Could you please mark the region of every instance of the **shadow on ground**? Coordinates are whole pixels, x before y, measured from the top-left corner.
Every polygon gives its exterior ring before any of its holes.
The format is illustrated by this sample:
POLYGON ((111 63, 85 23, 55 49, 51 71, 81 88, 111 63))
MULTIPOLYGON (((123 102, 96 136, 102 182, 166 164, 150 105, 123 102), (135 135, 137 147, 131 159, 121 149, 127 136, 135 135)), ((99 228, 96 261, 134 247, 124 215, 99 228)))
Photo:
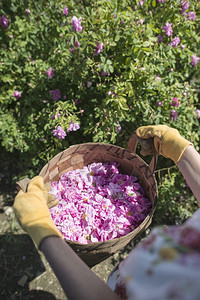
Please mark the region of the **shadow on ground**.
POLYGON ((0 299, 56 299, 53 295, 45 291, 39 291, 29 290, 29 284, 32 280, 40 275, 45 271, 45 267, 40 257, 31 240, 26 234, 14 235, 8 234, 0 236, 0 276, 1 280, 0 299))

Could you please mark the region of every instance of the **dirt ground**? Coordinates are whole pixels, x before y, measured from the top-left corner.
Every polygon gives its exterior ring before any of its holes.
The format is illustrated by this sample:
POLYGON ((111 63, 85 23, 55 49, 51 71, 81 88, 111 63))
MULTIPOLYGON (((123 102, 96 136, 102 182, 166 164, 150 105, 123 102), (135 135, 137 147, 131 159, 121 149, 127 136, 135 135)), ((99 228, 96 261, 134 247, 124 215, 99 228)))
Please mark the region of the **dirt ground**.
MULTIPOLYGON (((0 280, 0 300, 18 300, 39 299, 43 300, 48 299, 64 300, 67 299, 60 285, 51 268, 42 253, 38 252, 29 236, 21 229, 16 220, 13 212, 12 205, 14 195, 10 195, 6 200, 1 194, 0 199, 0 280)), ((106 282, 109 274, 115 265, 125 258, 134 246, 133 242, 124 249, 116 253, 107 259, 92 268, 93 272, 103 280, 106 282)))

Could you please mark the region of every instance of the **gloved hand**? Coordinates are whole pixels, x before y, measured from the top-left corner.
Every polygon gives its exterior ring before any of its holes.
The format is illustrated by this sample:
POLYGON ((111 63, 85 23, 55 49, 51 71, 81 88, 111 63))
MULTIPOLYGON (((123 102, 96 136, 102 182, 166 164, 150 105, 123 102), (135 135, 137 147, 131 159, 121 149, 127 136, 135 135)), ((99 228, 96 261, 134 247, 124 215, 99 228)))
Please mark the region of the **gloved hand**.
POLYGON ((176 129, 169 127, 166 125, 153 125, 151 126, 144 126, 140 127, 136 130, 136 134, 140 141, 142 146, 141 153, 143 155, 148 155, 152 154, 151 148, 149 147, 147 142, 145 141, 149 138, 154 138, 154 146, 157 153, 164 156, 165 157, 170 158, 177 164, 186 148, 188 145, 192 145, 192 143, 183 138, 176 129))
POLYGON ((15 199, 13 207, 17 218, 20 223, 22 228, 29 234, 36 245, 39 248, 41 240, 48 236, 58 236, 63 238, 61 234, 56 227, 50 215, 49 209, 47 203, 49 200, 52 204, 52 195, 49 194, 45 187, 43 179, 41 176, 35 176, 29 183, 28 188, 26 193, 20 191, 17 195, 15 199))
MULTIPOLYGON (((44 187, 48 193, 47 205, 49 209, 50 208, 51 208, 57 205, 59 201, 58 199, 55 199, 55 196, 53 194, 49 193, 51 189, 51 184, 48 182, 44 184, 44 187)), ((28 187, 29 182, 30 184, 30 179, 28 178, 26 178, 21 180, 17 182, 16 181, 17 187, 17 189, 18 191, 23 190, 21 191, 26 192, 28 187)))

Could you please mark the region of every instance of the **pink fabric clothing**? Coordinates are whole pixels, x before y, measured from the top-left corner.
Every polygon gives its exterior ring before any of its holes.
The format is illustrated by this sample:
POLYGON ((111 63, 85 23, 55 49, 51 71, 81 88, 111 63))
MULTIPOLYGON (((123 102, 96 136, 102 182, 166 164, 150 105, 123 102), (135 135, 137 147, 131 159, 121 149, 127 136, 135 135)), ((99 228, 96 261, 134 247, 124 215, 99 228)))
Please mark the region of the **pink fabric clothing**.
POLYGON ((167 300, 171 299, 176 300, 200 300, 200 209, 198 209, 193 216, 182 225, 165 227, 154 228, 148 237, 135 248, 122 263, 120 263, 118 268, 111 273, 107 283, 122 299, 135 300, 167 300))

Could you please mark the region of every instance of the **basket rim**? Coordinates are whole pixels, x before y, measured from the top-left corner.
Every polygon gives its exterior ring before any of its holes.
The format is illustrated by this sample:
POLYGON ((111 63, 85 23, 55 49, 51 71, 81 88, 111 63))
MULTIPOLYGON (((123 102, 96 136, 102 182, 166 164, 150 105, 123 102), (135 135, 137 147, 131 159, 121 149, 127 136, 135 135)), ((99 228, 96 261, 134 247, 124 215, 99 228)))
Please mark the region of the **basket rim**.
MULTIPOLYGON (((72 145, 69 147, 61 151, 50 159, 43 167, 40 171, 39 176, 40 176, 44 177, 46 175, 42 176, 41 173, 44 172, 45 168, 48 168, 48 166, 50 163, 51 162, 58 157, 61 156, 60 158, 62 158, 62 155, 66 150, 75 148, 80 147, 84 145, 89 146, 89 145, 96 146, 101 146, 112 147, 120 149, 126 151, 132 155, 135 156, 148 167, 152 174, 155 177, 155 175, 152 171, 149 165, 136 153, 134 153, 130 151, 126 148, 121 147, 121 146, 105 143, 91 142, 90 142, 86 142, 88 143, 83 143, 72 145)), ((156 181, 156 180, 154 177, 155 183, 156 181)))
POLYGON ((124 239, 128 237, 132 237, 130 236, 133 235, 133 232, 138 229, 138 233, 136 234, 134 238, 136 238, 142 231, 146 229, 146 227, 144 226, 148 225, 148 227, 151 223, 152 218, 157 204, 157 195, 155 198, 155 204, 151 211, 145 218, 137 227, 127 234, 120 237, 111 239, 109 240, 97 242, 93 242, 85 244, 82 244, 76 241, 68 240, 69 239, 64 239, 64 241, 70 244, 73 244, 82 247, 82 249, 87 248, 91 245, 93 246, 97 246, 103 243, 114 241, 118 241, 124 239), (140 228, 140 230, 137 228, 142 227, 144 228, 140 228))
MULTIPOLYGON (((157 183, 155 175, 152 171, 149 166, 138 154, 134 153, 133 153, 129 150, 120 146, 106 143, 86 142, 88 143, 83 143, 72 145, 57 154, 48 161, 41 170, 39 174, 41 176, 42 171, 44 173, 42 177, 46 177, 45 176, 48 171, 48 167, 53 160, 56 160, 56 158, 62 158, 62 155, 66 150, 71 149, 79 149, 79 147, 84 146, 106 146, 104 147, 119 149, 130 154, 134 157, 135 157, 139 160, 147 167, 148 167, 150 173, 153 178, 154 182, 156 186, 156 192, 154 197, 153 200, 151 211, 149 213, 145 218, 137 227, 127 234, 119 237, 104 241, 94 242, 83 244, 76 241, 73 241, 68 239, 64 239, 65 242, 78 246, 84 250, 84 248, 87 248, 91 246, 97 246, 103 243, 109 242, 113 241, 113 242, 121 240, 128 238, 132 239, 131 237, 134 233, 135 230, 138 230, 134 238, 137 236, 151 224, 152 218, 157 205, 158 197, 157 183)), ((70 153, 73 154, 73 152, 70 153)), ((78 155, 78 150, 77 153, 78 155)))

